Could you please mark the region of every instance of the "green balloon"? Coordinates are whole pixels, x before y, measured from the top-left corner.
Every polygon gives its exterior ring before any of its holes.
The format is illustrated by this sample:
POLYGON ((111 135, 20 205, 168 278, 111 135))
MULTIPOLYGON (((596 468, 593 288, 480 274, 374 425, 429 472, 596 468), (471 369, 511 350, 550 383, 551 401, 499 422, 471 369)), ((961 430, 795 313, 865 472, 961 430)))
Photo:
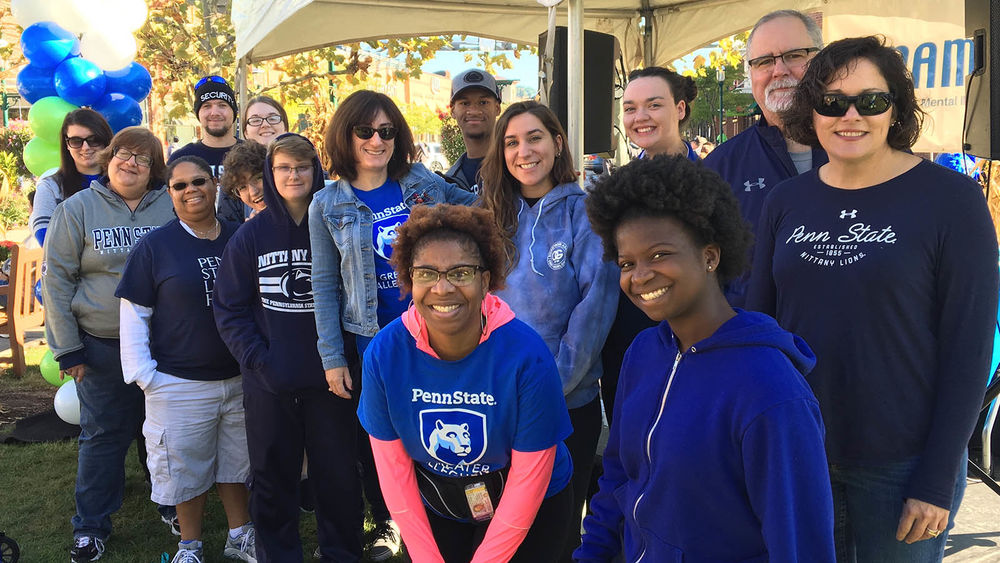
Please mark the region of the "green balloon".
POLYGON ((35 136, 57 145, 61 142, 60 133, 65 116, 71 111, 79 108, 57 96, 49 96, 36 101, 30 108, 28 117, 30 126, 35 136))
POLYGON ((26 166, 33 175, 39 176, 45 172, 60 165, 60 155, 58 145, 49 142, 39 137, 34 137, 25 145, 23 153, 23 159, 26 166))
POLYGON ((60 380, 60 368, 57 360, 55 360, 51 350, 47 350, 41 360, 39 366, 43 378, 52 385, 59 387, 71 380, 68 376, 60 380))

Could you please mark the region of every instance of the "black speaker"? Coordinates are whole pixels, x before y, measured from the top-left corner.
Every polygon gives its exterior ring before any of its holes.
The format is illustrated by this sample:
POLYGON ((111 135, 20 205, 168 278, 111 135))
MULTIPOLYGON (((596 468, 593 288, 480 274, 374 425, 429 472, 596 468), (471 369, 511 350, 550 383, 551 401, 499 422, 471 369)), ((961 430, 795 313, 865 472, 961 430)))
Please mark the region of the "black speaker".
POLYGON ((979 157, 993 160, 1000 159, 1000 104, 993 104, 994 96, 1000 96, 1000 41, 993 40, 1000 38, 1000 0, 965 0, 966 37, 973 37, 975 55, 973 71, 968 78, 968 93, 966 104, 963 147, 966 152, 979 157))
MULTIPOLYGON (((615 63, 619 57, 619 45, 614 36, 593 31, 584 30, 584 129, 583 150, 585 154, 606 153, 611 151, 613 146, 614 82, 615 63)), ((558 117, 563 127, 567 130, 567 28, 557 26, 555 33, 554 63, 549 100, 549 106, 558 117)), ((539 50, 544 49, 547 33, 539 35, 539 50)), ((540 66, 545 64, 540 56, 540 66)))

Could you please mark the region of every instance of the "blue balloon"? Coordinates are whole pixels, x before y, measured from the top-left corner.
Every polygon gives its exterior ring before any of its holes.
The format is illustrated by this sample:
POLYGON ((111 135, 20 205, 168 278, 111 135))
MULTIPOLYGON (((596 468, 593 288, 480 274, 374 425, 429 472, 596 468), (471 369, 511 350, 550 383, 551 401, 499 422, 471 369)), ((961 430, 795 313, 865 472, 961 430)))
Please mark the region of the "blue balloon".
POLYGON ((129 96, 116 92, 107 94, 93 104, 92 108, 104 116, 115 133, 126 127, 140 125, 142 121, 142 111, 138 102, 129 96))
POLYGON ((41 68, 29 63, 17 74, 17 90, 25 101, 32 104, 45 97, 54 96, 58 96, 54 82, 52 69, 41 68))
POLYGON ((78 56, 80 52, 80 42, 76 35, 64 29, 52 22, 39 22, 26 27, 21 36, 21 46, 23 54, 32 64, 42 68, 54 68, 69 56, 78 56))
POLYGON ((143 66, 137 62, 133 62, 129 65, 122 69, 111 71, 104 71, 107 78, 107 91, 124 94, 140 102, 148 95, 152 87, 152 80, 149 71, 143 66))
POLYGON ((56 69, 54 75, 54 80, 56 91, 61 98, 70 103, 78 106, 93 105, 106 91, 106 78, 102 70, 94 63, 79 57, 64 60, 56 69))

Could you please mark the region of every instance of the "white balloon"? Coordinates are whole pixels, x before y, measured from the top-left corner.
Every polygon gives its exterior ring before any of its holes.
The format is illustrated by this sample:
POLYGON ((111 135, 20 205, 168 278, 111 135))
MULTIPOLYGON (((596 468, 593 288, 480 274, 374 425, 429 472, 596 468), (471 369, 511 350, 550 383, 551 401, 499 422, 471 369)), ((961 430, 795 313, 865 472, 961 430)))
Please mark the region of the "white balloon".
POLYGON ((107 6, 105 14, 107 19, 106 23, 119 28, 134 32, 143 26, 148 16, 148 9, 144 0, 103 0, 107 6))
POLYGON ((41 21, 54 21, 62 0, 47 1, 31 0, 11 0, 11 9, 14 20, 19 25, 24 28, 41 21))
POLYGON ((60 386, 56 393, 54 400, 54 408, 59 418, 68 423, 78 425, 80 424, 80 405, 75 382, 72 380, 60 386))
POLYGON ((76 34, 83 33, 101 28, 102 19, 106 16, 107 10, 99 0, 54 0, 62 6, 58 13, 54 14, 54 21, 62 27, 76 34))
POLYGON ((81 57, 91 61, 104 71, 122 69, 131 63, 137 53, 137 44, 131 32, 107 30, 103 32, 95 31, 84 33, 81 39, 81 57))

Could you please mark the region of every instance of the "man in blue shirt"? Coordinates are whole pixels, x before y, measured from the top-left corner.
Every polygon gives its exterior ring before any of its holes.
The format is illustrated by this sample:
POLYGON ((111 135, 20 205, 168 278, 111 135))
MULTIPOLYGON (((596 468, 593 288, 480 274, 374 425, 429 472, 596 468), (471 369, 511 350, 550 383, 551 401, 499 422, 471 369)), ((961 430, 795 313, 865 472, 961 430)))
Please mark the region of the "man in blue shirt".
POLYGON ((466 151, 444 175, 466 190, 477 192, 478 172, 489 147, 495 122, 500 112, 500 93, 494 77, 480 69, 469 69, 455 76, 452 83, 451 104, 451 113, 462 133, 466 151))
MULTIPOLYGON (((780 10, 765 15, 755 24, 747 40, 744 66, 751 82, 753 96, 762 114, 757 123, 716 148, 704 160, 705 165, 719 173, 731 186, 740 204, 742 215, 756 233, 763 201, 772 188, 780 182, 825 163, 827 159, 825 152, 798 143, 784 135, 780 113, 790 106, 795 89, 816 52, 823 47, 822 30, 810 16, 794 10, 780 10)), ((725 290, 731 306, 744 307, 747 276, 731 281, 725 290)))

